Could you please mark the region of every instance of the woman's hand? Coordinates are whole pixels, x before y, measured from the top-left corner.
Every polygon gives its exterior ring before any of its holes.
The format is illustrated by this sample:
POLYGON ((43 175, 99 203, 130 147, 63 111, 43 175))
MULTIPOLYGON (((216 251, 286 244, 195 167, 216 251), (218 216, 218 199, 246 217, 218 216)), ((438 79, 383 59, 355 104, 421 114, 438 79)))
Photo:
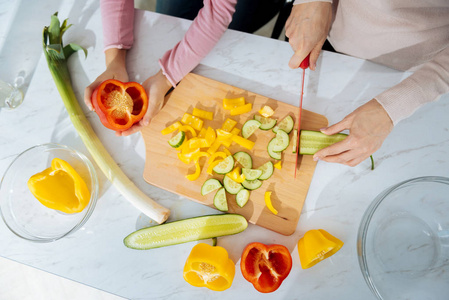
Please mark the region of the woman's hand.
POLYGON ((313 157, 314 160, 322 160, 328 162, 334 162, 344 164, 350 166, 355 166, 367 158, 380 148, 383 142, 393 128, 393 124, 389 116, 382 106, 374 98, 367 103, 361 106, 347 116, 341 121, 327 128, 321 130, 324 134, 331 135, 342 131, 348 129, 350 133, 346 139, 342 141, 318 151, 313 157))
POLYGON ((143 82, 142 85, 145 89, 148 95, 149 103, 147 111, 143 119, 134 125, 129 129, 125 131, 120 132, 116 132, 116 136, 126 136, 134 133, 141 130, 144 127, 148 125, 153 117, 160 111, 164 104, 165 96, 172 86, 161 70, 160 71, 143 82))
POLYGON ((332 4, 330 3, 317 1, 303 4, 294 5, 285 27, 285 35, 289 38, 289 42, 294 52, 295 52, 289 62, 289 67, 293 69, 298 68, 302 61, 310 54, 309 63, 311 71, 316 69, 316 63, 323 45, 327 37, 330 27, 332 19, 332 4))

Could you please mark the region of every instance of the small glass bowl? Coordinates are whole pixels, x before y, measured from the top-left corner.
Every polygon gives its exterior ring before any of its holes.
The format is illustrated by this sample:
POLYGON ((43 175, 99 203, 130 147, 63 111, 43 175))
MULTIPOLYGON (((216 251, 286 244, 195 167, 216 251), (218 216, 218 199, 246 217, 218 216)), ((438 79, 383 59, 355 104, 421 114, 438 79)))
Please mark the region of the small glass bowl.
POLYGON ((449 291, 449 178, 428 176, 406 180, 387 189, 377 196, 365 212, 360 225, 358 235, 358 255, 360 267, 366 282, 371 290, 378 299, 448 299, 449 291))
POLYGON ((51 242, 62 238, 74 232, 84 225, 94 210, 98 196, 98 181, 95 169, 87 157, 74 149, 63 145, 50 143, 35 146, 23 152, 16 157, 7 169, 0 183, 0 210, 4 221, 9 229, 18 236, 27 240, 35 242, 51 242), (67 214, 60 211, 51 209, 40 203, 28 189, 27 182, 31 176, 50 167, 53 158, 59 158, 66 161, 76 170, 86 183, 91 195, 89 203, 81 213, 67 214))

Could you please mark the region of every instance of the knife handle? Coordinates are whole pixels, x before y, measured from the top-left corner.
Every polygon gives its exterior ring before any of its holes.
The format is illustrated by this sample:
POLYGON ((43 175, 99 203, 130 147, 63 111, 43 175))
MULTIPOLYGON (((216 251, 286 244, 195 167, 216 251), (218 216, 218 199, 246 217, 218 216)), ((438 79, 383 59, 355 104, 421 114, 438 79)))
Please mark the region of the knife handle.
POLYGON ((306 69, 309 67, 309 63, 310 53, 301 63, 299 67, 305 70, 306 69))

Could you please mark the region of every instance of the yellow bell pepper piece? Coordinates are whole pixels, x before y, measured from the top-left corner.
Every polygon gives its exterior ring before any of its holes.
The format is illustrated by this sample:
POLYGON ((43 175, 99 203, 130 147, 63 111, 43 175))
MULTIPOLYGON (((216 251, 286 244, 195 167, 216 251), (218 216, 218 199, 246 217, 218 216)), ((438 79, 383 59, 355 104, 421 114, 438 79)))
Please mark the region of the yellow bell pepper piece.
POLYGON ((201 157, 210 157, 210 154, 209 153, 200 151, 201 152, 198 152, 192 155, 192 159, 196 162, 198 162, 201 157))
POLYGON ((193 108, 192 116, 193 114, 193 116, 208 120, 213 120, 213 112, 211 112, 203 110, 197 108, 193 108))
POLYGON ((197 179, 198 179, 198 176, 199 178, 201 172, 201 168, 198 161, 195 161, 195 172, 191 174, 185 176, 188 180, 193 181, 197 179))
POLYGON ((244 97, 240 97, 238 98, 232 98, 234 99, 224 98, 223 101, 223 108, 228 110, 237 107, 245 105, 245 99, 244 97))
POLYGON ((203 126, 203 122, 205 122, 199 118, 192 115, 188 113, 184 113, 184 114, 181 120, 181 123, 188 125, 192 127, 196 130, 200 131, 203 126))
POLYGON ((298 249, 301 265, 303 269, 309 268, 313 266, 319 262, 331 256, 337 252, 344 244, 342 241, 328 233, 328 232, 322 229, 312 230, 307 231, 303 237, 298 241, 298 249))
POLYGON ((237 128, 233 128, 231 131, 232 134, 234 135, 238 135, 239 134, 241 130, 237 128))
POLYGON ((234 135, 233 134, 229 132, 222 129, 217 129, 216 132, 218 141, 219 140, 225 140, 230 138, 234 135))
POLYGON ((224 159, 229 155, 227 154, 223 151, 224 152, 219 151, 221 152, 216 152, 211 155, 209 159, 209 164, 210 164, 218 157, 222 157, 220 158, 224 159))
POLYGON ((237 107, 230 110, 230 115, 233 116, 243 114, 251 111, 252 109, 252 103, 248 103, 242 106, 237 107))
POLYGON ((178 130, 186 132, 189 131, 191 133, 192 137, 196 137, 197 135, 196 131, 195 130, 192 126, 188 125, 184 125, 178 128, 180 129, 178 130))
POLYGON ((199 138, 198 137, 190 139, 187 146, 191 149, 199 148, 203 148, 208 147, 210 146, 208 142, 205 138, 199 138))
POLYGON ((225 175, 236 182, 241 183, 246 180, 245 175, 241 174, 241 168, 238 166, 237 166, 230 172, 225 175))
POLYGON ((206 134, 206 129, 203 127, 198 134, 197 137, 201 138, 205 138, 206 134))
POLYGON ((223 130, 227 132, 231 132, 231 131, 235 126, 237 123, 238 122, 229 118, 227 118, 223 124, 221 130, 223 130))
POLYGON ((210 175, 214 174, 213 173, 213 168, 220 163, 223 159, 219 159, 217 160, 216 160, 210 163, 207 169, 207 173, 210 175))
POLYGON ((204 243, 200 243, 194 246, 186 261, 183 272, 183 276, 186 282, 196 287, 205 287, 214 291, 223 291, 231 287, 235 274, 235 266, 233 261, 229 257, 227 251, 223 247, 217 246, 211 246, 204 243))
POLYGON ((255 143, 254 142, 244 138, 240 136, 234 135, 233 134, 232 139, 231 137, 232 141, 250 150, 253 148, 255 143))
POLYGON ((232 155, 230 151, 225 147, 223 147, 223 152, 227 154, 227 156, 228 156, 232 155))
POLYGON ((213 154, 217 151, 221 144, 221 143, 217 138, 212 145, 208 148, 207 152, 212 155, 213 154))
POLYGON ((280 160, 279 163, 278 161, 275 165, 274 163, 274 167, 280 170, 282 169, 282 164, 280 160))
POLYGON ((267 118, 272 116, 274 113, 274 111, 270 106, 266 105, 262 107, 263 108, 259 110, 259 114, 263 115, 262 116, 267 118))
POLYGON ((267 207, 273 214, 277 215, 278 213, 278 211, 273 207, 271 199, 271 191, 266 191, 264 197, 265 203, 267 207))
POLYGON ((205 136, 205 140, 206 138, 209 147, 215 142, 216 138, 216 134, 215 130, 211 127, 209 126, 206 131, 205 136))
POLYGON ((31 176, 27 183, 29 189, 34 196, 45 206, 51 209, 57 210, 69 214, 81 212, 88 204, 91 196, 88 188, 84 180, 68 162, 58 158, 54 158, 51 163, 50 167, 41 172, 31 176))
POLYGON ((164 135, 171 133, 175 131, 181 127, 183 125, 178 121, 174 123, 162 130, 161 133, 164 135))

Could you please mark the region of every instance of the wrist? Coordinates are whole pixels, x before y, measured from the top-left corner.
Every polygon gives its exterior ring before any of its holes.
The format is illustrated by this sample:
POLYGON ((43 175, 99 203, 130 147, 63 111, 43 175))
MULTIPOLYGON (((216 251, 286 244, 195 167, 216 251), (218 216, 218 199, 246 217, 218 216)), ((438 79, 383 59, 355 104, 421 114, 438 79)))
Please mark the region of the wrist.
POLYGON ((126 56, 127 50, 114 48, 110 48, 105 51, 105 60, 106 68, 114 67, 115 68, 122 68, 126 69, 126 56))

